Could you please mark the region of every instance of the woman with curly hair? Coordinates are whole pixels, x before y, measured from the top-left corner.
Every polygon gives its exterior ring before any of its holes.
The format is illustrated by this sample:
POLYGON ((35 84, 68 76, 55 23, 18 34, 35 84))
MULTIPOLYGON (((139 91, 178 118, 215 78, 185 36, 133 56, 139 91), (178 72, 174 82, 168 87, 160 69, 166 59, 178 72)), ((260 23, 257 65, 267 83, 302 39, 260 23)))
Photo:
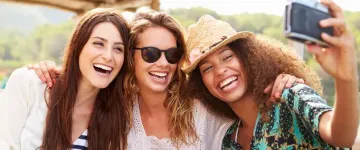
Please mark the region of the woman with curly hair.
POLYGON ((239 149, 334 149, 338 147, 351 147, 356 137, 359 119, 358 84, 354 43, 354 39, 345 25, 341 9, 334 3, 330 1, 322 1, 329 7, 335 18, 320 21, 322 27, 335 26, 334 37, 324 34, 321 38, 333 46, 323 49, 313 46, 309 47, 309 51, 315 55, 317 60, 324 70, 334 77, 336 85, 336 101, 333 109, 321 98, 322 90, 319 79, 313 71, 294 55, 290 49, 278 42, 250 32, 242 32, 238 33, 228 24, 207 15, 200 18, 198 23, 189 27, 189 33, 187 59, 182 69, 189 74, 189 96, 198 98, 211 110, 226 117, 238 120, 228 129, 223 141, 221 148, 226 150, 239 149), (265 87, 281 73, 291 74, 304 79, 306 84, 294 84, 280 93, 274 94, 282 97, 278 100, 263 93, 265 87))

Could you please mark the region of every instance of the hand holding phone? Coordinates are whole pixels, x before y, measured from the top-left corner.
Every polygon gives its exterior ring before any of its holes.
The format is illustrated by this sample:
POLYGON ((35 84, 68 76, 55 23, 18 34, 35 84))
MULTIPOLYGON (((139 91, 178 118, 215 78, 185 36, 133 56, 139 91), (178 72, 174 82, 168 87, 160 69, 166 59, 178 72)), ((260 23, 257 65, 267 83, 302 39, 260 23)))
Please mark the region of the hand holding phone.
POLYGON ((287 38, 301 42, 307 44, 316 44, 325 47, 329 46, 321 37, 322 32, 326 33, 333 36, 333 27, 328 27, 324 28, 320 27, 319 22, 324 19, 330 18, 332 17, 329 12, 328 7, 324 5, 316 0, 288 0, 285 11, 284 34, 287 38))
POLYGON ((323 30, 330 27, 333 29, 331 33, 324 32, 320 32, 320 37, 323 42, 327 44, 327 48, 320 47, 318 43, 314 44, 308 44, 308 52, 309 52, 315 55, 316 60, 326 72, 339 81, 357 81, 358 74, 357 71, 357 65, 355 43, 355 39, 348 27, 346 26, 344 17, 342 9, 335 3, 330 0, 321 0, 322 5, 326 6, 329 10, 331 17, 324 19, 320 20, 318 24, 323 30))

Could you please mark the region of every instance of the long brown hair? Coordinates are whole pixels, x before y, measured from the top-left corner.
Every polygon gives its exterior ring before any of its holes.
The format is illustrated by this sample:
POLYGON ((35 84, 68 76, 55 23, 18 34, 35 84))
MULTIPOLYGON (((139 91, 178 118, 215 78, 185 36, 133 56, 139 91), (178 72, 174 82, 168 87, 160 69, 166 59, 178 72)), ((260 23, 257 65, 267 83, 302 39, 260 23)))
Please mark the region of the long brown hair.
MULTIPOLYGON (((294 50, 288 47, 276 40, 263 36, 257 35, 256 37, 245 39, 239 39, 227 45, 244 64, 245 71, 247 76, 248 92, 252 92, 255 97, 255 100, 265 122, 268 118, 265 112, 273 108, 273 101, 269 100, 269 95, 263 92, 267 85, 268 85, 273 81, 275 81, 276 77, 282 73, 290 74, 300 78, 304 79, 305 83, 317 91, 322 96, 322 88, 319 77, 317 76, 316 72, 309 67, 295 55, 294 50)), ((204 84, 201 77, 199 66, 191 73, 189 80, 189 95, 200 99, 208 108, 217 113, 233 119, 238 119, 236 115, 228 105, 228 104, 213 96, 208 90, 204 84)))
MULTIPOLYGON (((46 150, 62 150, 72 148, 72 140, 71 136, 72 130, 72 120, 76 95, 77 95, 79 81, 81 77, 81 73, 79 67, 79 56, 83 48, 90 36, 94 27, 101 22, 109 22, 115 25, 119 31, 125 47, 127 47, 129 36, 129 27, 125 20, 115 11, 111 9, 98 8, 90 11, 85 14, 75 28, 69 43, 65 51, 63 59, 64 61, 62 74, 56 79, 56 83, 50 91, 48 106, 48 110, 42 144, 40 148, 46 150)), ((129 130, 129 120, 130 112, 128 103, 124 97, 122 88, 123 80, 126 68, 122 67, 115 79, 110 83, 108 87, 100 90, 96 98, 88 128, 88 150, 103 150, 108 149, 115 150, 126 149, 127 145, 127 134, 129 130)), ((124 50, 126 56, 127 50, 124 50)))
MULTIPOLYGON (((138 43, 138 36, 145 30, 150 27, 156 26, 165 28, 173 34, 176 39, 177 45, 178 48, 185 51, 185 33, 183 29, 179 23, 173 18, 165 13, 153 11, 148 12, 142 12, 136 14, 133 21, 130 26, 131 30, 129 44, 128 62, 128 66, 129 70, 125 77, 124 85, 125 91, 125 96, 129 99, 135 100, 137 93, 137 82, 135 77, 134 60, 134 53, 133 49, 138 43)), ((193 119, 192 110, 193 102, 189 100, 182 99, 181 94, 181 88, 186 78, 185 74, 181 70, 179 65, 178 65, 176 73, 168 87, 168 96, 164 103, 165 107, 168 108, 170 115, 169 123, 170 133, 171 138, 174 145, 179 146, 182 144, 193 144, 197 138, 195 130, 193 126, 193 119)))

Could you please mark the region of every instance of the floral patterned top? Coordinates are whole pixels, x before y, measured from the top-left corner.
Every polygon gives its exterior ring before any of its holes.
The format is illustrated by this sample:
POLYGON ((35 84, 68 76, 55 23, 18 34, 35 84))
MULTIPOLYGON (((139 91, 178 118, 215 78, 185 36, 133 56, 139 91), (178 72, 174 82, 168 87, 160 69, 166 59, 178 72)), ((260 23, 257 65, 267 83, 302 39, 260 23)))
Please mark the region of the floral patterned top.
MULTIPOLYGON (((256 127, 253 134, 251 145, 251 149, 255 150, 276 149, 281 149, 285 150, 292 149, 344 149, 342 148, 338 148, 328 144, 320 138, 319 129, 319 117, 325 112, 332 110, 320 96, 311 88, 303 84, 296 84, 292 87, 284 90, 282 94, 282 101, 276 105, 272 110, 268 112, 271 121, 266 122, 262 121, 260 113, 256 120, 256 127)), ((238 124, 237 120, 227 131, 227 133, 223 139, 222 150, 238 150, 242 149, 240 145, 232 140, 230 136, 236 129, 238 124)))

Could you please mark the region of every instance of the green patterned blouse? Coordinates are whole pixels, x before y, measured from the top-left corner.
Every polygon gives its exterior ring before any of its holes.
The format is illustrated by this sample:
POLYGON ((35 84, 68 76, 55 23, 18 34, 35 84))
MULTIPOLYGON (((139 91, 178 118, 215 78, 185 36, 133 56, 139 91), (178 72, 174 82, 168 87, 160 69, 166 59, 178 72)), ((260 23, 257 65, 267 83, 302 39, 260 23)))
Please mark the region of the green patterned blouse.
MULTIPOLYGON (((256 127, 254 131, 251 146, 251 150, 258 150, 275 149, 288 150, 299 149, 303 150, 312 149, 344 149, 342 148, 337 148, 328 144, 321 139, 319 133, 319 117, 325 112, 333 109, 311 88, 303 84, 296 84, 292 87, 284 90, 282 96, 283 100, 279 103, 269 112, 270 120, 271 121, 265 122, 260 119, 261 115, 259 113, 256 122, 256 127)), ((241 146, 232 140, 230 136, 236 129, 238 124, 237 120, 228 130, 223 140, 222 150, 242 150, 241 146)))

